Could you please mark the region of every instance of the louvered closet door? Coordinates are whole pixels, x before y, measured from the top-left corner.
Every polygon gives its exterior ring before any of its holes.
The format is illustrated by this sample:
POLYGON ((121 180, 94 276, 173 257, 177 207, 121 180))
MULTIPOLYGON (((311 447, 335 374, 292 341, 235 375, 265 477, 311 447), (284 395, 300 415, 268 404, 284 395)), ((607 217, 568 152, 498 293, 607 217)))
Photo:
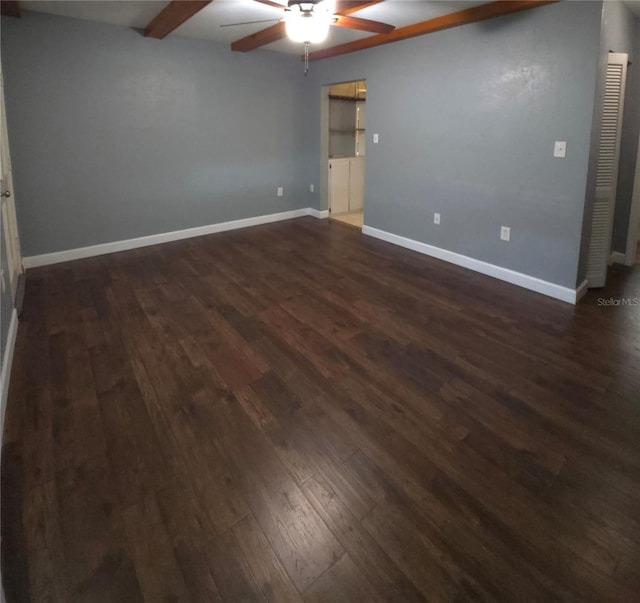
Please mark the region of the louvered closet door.
POLYGON ((611 246, 615 204, 622 120, 628 55, 623 53, 609 53, 603 114, 602 119, 597 172, 596 193, 593 211, 587 275, 589 288, 605 286, 611 246))

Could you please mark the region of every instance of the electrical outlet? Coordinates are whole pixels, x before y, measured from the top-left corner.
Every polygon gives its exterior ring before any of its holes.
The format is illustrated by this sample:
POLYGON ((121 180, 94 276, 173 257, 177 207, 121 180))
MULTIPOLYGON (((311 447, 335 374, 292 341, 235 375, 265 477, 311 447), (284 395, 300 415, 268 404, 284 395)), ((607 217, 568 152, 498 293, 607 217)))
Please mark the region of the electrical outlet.
POLYGON ((277 190, 277 196, 279 197, 283 197, 284 195, 284 191, 283 187, 278 187, 277 190))
POLYGON ((309 190, 312 194, 315 190, 315 188, 314 184, 310 184, 309 189, 309 190))
POLYGON ((511 228, 506 226, 502 226, 501 228, 500 235, 500 239, 504 241, 510 241, 510 234, 511 228))
POLYGON ((434 214, 433 223, 439 225, 440 223, 440 217, 441 219, 440 213, 435 212, 434 214))
POLYGON ((554 157, 562 158, 566 157, 567 144, 566 141, 555 141, 554 148, 554 157))

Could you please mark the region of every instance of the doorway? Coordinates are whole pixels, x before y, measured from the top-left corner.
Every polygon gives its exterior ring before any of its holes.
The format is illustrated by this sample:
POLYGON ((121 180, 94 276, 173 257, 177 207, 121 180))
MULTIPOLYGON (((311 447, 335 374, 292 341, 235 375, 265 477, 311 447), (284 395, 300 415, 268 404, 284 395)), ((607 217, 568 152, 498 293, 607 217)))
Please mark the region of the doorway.
POLYGON ((597 166, 595 199, 592 213, 591 236, 589 245, 587 265, 587 279, 589 288, 600 288, 605 286, 610 261, 620 153, 622 124, 627 74, 628 54, 609 52, 607 67, 597 166))
POLYGON ((640 264, 640 137, 639 137, 637 150, 636 167, 632 199, 627 238, 627 245, 625 257, 625 264, 631 266, 640 264))
POLYGON ((364 221, 365 180, 366 112, 367 88, 365 79, 326 86, 328 102, 327 138, 328 166, 328 201, 329 217, 333 220, 362 229, 364 221))
POLYGON ((12 299, 15 304, 19 286, 19 277, 23 273, 13 191, 12 167, 10 158, 4 97, 4 86, 2 73, 0 71, 0 196, 2 231, 0 246, 0 253, 6 257, 6 266, 9 274, 2 274, 2 289, 8 280, 12 299))

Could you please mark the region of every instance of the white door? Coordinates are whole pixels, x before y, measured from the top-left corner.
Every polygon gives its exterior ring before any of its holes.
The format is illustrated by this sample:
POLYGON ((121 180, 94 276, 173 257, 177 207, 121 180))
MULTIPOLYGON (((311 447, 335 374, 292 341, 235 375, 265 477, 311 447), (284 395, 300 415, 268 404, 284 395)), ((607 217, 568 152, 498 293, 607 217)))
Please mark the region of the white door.
POLYGON ((349 207, 350 211, 362 210, 364 206, 365 163, 364 157, 358 157, 356 158, 350 159, 350 200, 349 207))
POLYGON ((4 100, 4 88, 2 75, 0 71, 0 195, 2 218, 4 251, 6 254, 10 275, 2 275, 10 284, 12 295, 14 302, 17 289, 18 277, 22 272, 22 264, 14 201, 12 173, 7 130, 7 125, 4 100))
POLYGON ((329 207, 332 214, 344 213, 349 211, 349 191, 350 187, 349 168, 349 159, 333 159, 329 161, 329 207))
POLYGON ((611 247, 617 183, 621 133, 628 55, 624 53, 609 53, 599 149, 596 184, 596 193, 592 218, 591 236, 589 249, 587 274, 589 288, 602 287, 606 284, 607 271, 611 247))

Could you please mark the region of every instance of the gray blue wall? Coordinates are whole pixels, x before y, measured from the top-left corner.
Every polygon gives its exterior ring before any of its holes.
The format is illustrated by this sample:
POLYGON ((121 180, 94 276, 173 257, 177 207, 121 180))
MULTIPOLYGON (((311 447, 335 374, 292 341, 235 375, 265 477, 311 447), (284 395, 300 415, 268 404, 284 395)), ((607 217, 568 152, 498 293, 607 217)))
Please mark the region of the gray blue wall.
POLYGON ((173 37, 162 40, 145 39, 133 29, 27 12, 19 19, 2 18, 2 56, 22 255, 29 256, 310 206, 307 176, 301 168, 305 138, 299 134, 305 117, 302 90, 304 79, 298 57, 266 52, 239 54, 211 42, 173 37), (276 197, 276 187, 285 187, 285 197, 276 197))
POLYGON ((322 84, 367 79, 368 134, 365 224, 569 287, 576 286, 588 166, 600 33, 601 2, 564 2, 312 64, 310 76, 304 80, 298 58, 265 52, 238 54, 216 44, 173 37, 162 41, 148 40, 130 29, 30 13, 20 20, 2 20, 2 53, 20 230, 24 255, 32 255, 319 204, 319 195, 308 193, 308 183, 320 183, 320 100, 322 84), (568 141, 567 159, 553 159, 553 140, 568 141), (511 243, 499 241, 500 225, 512 227, 511 243), (433 226, 433 211, 442 213, 442 225, 433 226), (276 186, 285 186, 285 198, 275 197, 276 186), (379 132, 381 144, 371 145, 372 132, 379 132))
MULTIPOLYGON (((321 85, 358 79, 367 79, 367 150, 365 224, 569 287, 576 287, 600 36, 601 2, 563 2, 501 18, 444 31, 398 43, 312 63, 306 96, 315 116, 320 114, 321 85), (565 160, 552 157, 554 140, 567 140, 569 149, 565 160), (500 225, 512 227, 510 244, 499 240, 500 225), (433 225, 434 211, 442 213, 442 225, 433 225), (370 144, 373 132, 380 133, 380 145, 370 144)), ((307 134, 317 150, 309 166, 320 179, 320 127, 317 119, 307 134)))

